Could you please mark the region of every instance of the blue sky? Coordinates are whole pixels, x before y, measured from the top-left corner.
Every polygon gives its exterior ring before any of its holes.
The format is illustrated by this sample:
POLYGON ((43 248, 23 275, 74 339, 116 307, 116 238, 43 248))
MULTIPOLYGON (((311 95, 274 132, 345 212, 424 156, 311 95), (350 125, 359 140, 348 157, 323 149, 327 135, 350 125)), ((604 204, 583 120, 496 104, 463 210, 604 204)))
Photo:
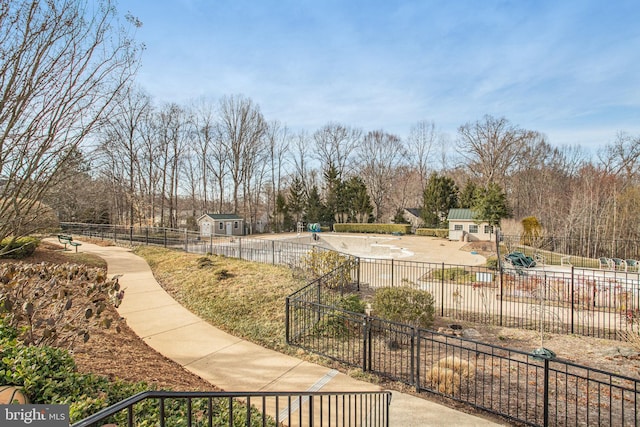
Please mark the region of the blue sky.
POLYGON ((258 103, 267 120, 278 120, 294 130, 305 129, 311 133, 331 120, 370 130, 382 129, 406 138, 411 127, 423 119, 435 122, 437 128, 455 141, 458 126, 479 120, 486 114, 509 119, 515 125, 544 133, 553 146, 580 144, 589 151, 613 141, 620 130, 640 137, 640 1, 408 1, 170 0, 120 1, 119 11, 136 15, 143 23, 136 38, 147 46, 137 81, 160 103, 175 102, 182 104, 201 96, 217 99, 224 95, 243 94, 258 103))

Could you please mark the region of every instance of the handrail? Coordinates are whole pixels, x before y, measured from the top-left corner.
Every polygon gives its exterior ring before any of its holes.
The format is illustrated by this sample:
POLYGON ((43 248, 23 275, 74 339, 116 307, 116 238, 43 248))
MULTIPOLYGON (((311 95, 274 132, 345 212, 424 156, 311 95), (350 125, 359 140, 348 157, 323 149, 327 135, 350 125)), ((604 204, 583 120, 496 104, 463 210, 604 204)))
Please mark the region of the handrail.
MULTIPOLYGON (((250 402, 253 397, 262 400, 270 398, 275 399, 286 398, 288 403, 293 396, 298 399, 297 408, 290 408, 291 413, 300 410, 301 401, 317 398, 327 398, 323 405, 311 406, 314 411, 326 409, 335 411, 347 411, 353 409, 348 406, 358 405, 358 399, 370 397, 376 400, 376 404, 381 402, 382 406, 373 405, 368 408, 376 413, 360 414, 366 421, 366 425, 383 427, 388 425, 389 406, 391 401, 392 395, 390 391, 369 392, 365 391, 343 392, 313 392, 309 391, 299 392, 284 391, 262 392, 225 392, 163 391, 144 391, 123 400, 73 424, 72 427, 88 427, 104 421, 124 410, 128 410, 138 403, 151 399, 238 399, 250 402), (343 400, 339 401, 340 396, 343 400)), ((277 414, 274 417, 282 424, 281 418, 288 418, 277 414)), ((355 412, 350 412, 348 418, 353 416, 355 412)), ((267 425, 262 414, 263 425, 267 425)), ((356 413, 359 408, 355 408, 356 413)))

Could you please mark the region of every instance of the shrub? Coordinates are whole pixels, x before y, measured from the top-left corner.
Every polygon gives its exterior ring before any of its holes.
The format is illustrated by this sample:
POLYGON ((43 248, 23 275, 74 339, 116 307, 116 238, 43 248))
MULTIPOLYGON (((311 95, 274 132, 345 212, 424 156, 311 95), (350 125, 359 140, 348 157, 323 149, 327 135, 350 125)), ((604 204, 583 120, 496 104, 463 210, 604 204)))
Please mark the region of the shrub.
POLYGON ((44 345, 71 346, 76 339, 81 338, 87 341, 89 326, 98 326, 109 327, 114 319, 103 314, 109 303, 118 307, 124 295, 116 277, 109 279, 103 269, 70 264, 56 265, 44 264, 0 264, 0 313, 7 325, 17 328, 20 332, 19 338, 27 344, 44 345), (70 287, 83 289, 84 293, 82 297, 72 298, 79 292, 72 291, 70 287))
POLYGON ((493 270, 498 270, 499 267, 498 258, 494 256, 490 257, 488 257, 485 264, 488 269, 493 270))
POLYGON ((396 322, 405 323, 422 328, 426 328, 430 327, 434 320, 435 315, 434 302, 433 296, 430 292, 411 288, 407 286, 401 287, 389 287, 376 290, 373 303, 373 309, 376 316, 396 322))
POLYGON ((148 388, 145 383, 109 382, 107 378, 93 374, 84 374, 77 372, 75 363, 71 355, 65 350, 47 346, 28 346, 16 339, 17 332, 0 321, 0 383, 22 387, 31 403, 42 404, 67 404, 70 408, 71 422, 75 422, 92 414, 107 406, 148 388))
POLYGON ((439 280, 441 279, 457 283, 464 283, 470 280, 472 273, 463 268, 459 267, 452 267, 454 268, 437 269, 432 272, 432 278, 439 280))
POLYGON ((433 388, 438 390, 440 393, 452 395, 459 392, 462 381, 472 378, 475 374, 475 367, 472 363, 453 356, 449 356, 440 360, 429 369, 426 378, 433 388))
POLYGON ((337 307, 346 311, 358 313, 365 313, 366 306, 359 296, 355 294, 351 294, 343 297, 338 300, 336 304, 337 307))
POLYGON ((385 224, 363 223, 337 223, 333 225, 333 230, 336 232, 370 233, 390 234, 392 233, 411 234, 411 224, 385 224))
POLYGON ((334 251, 321 251, 314 248, 305 255, 302 259, 302 265, 309 276, 313 279, 324 277, 324 285, 331 289, 339 288, 351 282, 351 270, 354 262, 352 258, 340 254, 334 251))
POLYGON ((449 234, 449 230, 447 229, 423 228, 419 228, 417 229, 416 230, 416 235, 422 236, 426 236, 442 238, 448 238, 449 234))
POLYGON ((0 242, 0 252, 2 258, 22 259, 30 256, 33 254, 39 243, 38 239, 31 237, 22 237, 17 239, 7 238, 0 242))

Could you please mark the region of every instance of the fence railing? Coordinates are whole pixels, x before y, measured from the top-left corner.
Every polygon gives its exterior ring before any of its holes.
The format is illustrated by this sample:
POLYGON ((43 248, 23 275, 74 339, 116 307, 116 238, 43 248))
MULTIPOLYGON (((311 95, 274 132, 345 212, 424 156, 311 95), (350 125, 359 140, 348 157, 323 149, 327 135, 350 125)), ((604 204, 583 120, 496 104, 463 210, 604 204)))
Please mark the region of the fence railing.
POLYGON ((640 380, 619 375, 561 360, 541 357, 537 354, 508 349, 414 327, 344 310, 332 303, 341 293, 339 289, 327 289, 320 278, 287 298, 287 342, 323 356, 414 387, 416 391, 436 393, 516 421, 532 425, 640 425, 640 380))
POLYGON ((140 424, 162 426, 230 426, 274 427, 287 426, 333 426, 337 427, 354 426, 388 427, 391 392, 185 392, 147 391, 135 395, 74 424, 73 427, 99 427, 109 423, 121 426, 133 427, 140 424))
POLYGON ((501 235, 502 246, 508 251, 519 251, 531 256, 540 256, 547 264, 558 265, 570 264, 579 267, 593 268, 598 266, 597 260, 601 257, 638 260, 640 256, 640 241, 624 239, 604 239, 561 237, 553 236, 525 237, 518 235, 501 235))
MULTIPOLYGON (((505 269, 501 270, 440 263, 423 263, 390 259, 355 258, 355 262, 348 263, 348 272, 336 270, 312 282, 287 298, 286 331, 288 342, 319 354, 416 387, 416 391, 431 391, 531 425, 639 425, 638 398, 639 385, 637 380, 560 360, 540 359, 536 355, 502 348, 393 323, 340 309, 336 303, 344 294, 354 289, 406 285, 429 291, 434 297, 437 314, 457 319, 506 326, 617 339, 621 332, 637 332, 640 321, 640 294, 638 273, 587 269, 572 267, 565 271, 505 269)), ((216 253, 256 261, 301 268, 305 256, 314 248, 323 248, 303 244, 226 236, 212 236, 205 239, 187 232, 154 231, 134 233, 133 229, 114 227, 107 232, 82 225, 63 225, 65 231, 97 237, 102 233, 109 239, 148 244, 159 244, 198 253, 216 253)))
MULTIPOLYGON (((436 314, 463 321, 479 322, 500 326, 539 330, 561 334, 573 334, 618 340, 626 332, 640 332, 640 273, 628 271, 591 269, 569 266, 560 271, 542 268, 493 270, 486 267, 358 257, 343 254, 354 261, 350 279, 357 288, 409 286, 431 292, 434 297, 436 314)), ((125 227, 71 223, 62 223, 65 232, 112 240, 128 244, 152 244, 184 250, 189 252, 218 254, 263 263, 284 265, 302 272, 309 251, 329 251, 311 239, 306 243, 233 236, 201 236, 196 232, 145 227, 125 227)))

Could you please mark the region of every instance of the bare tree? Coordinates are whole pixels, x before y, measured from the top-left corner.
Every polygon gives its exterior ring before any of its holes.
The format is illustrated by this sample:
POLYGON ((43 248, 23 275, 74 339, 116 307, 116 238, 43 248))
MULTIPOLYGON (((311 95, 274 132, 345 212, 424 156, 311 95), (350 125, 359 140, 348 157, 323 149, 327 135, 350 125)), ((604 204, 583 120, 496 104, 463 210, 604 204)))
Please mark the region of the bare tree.
POLYGON ((139 180, 140 163, 139 154, 142 153, 143 139, 141 129, 144 119, 151 113, 151 97, 141 89, 129 88, 117 100, 115 107, 100 130, 102 140, 98 152, 104 156, 102 165, 112 177, 126 187, 127 218, 129 225, 133 226, 136 220, 140 220, 140 202, 137 184, 139 180))
POLYGON ((395 175, 399 168, 406 159, 407 155, 399 137, 380 130, 371 132, 366 135, 357 153, 357 161, 359 168, 359 173, 368 188, 372 202, 375 208, 375 215, 376 221, 380 219, 382 215, 384 205, 388 198, 395 175))
POLYGON ((193 129, 193 146, 199 167, 201 184, 201 210, 204 212, 208 210, 213 199, 213 195, 210 196, 209 184, 213 177, 218 175, 214 173, 214 166, 217 162, 211 161, 215 158, 214 151, 214 147, 216 135, 216 106, 214 102, 206 98, 200 98, 192 105, 191 110, 193 129))
POLYGON ((424 192, 428 176, 434 148, 434 144, 438 141, 438 135, 435 128, 435 123, 431 121, 421 121, 411 128, 407 143, 409 162, 417 169, 420 186, 420 195, 424 192))
POLYGON ((112 108, 114 100, 129 82, 137 65, 137 48, 118 21, 111 0, 102 1, 99 7, 86 7, 85 3, 78 0, 65 0, 57 1, 19 0, 2 2, 0 9, 0 172, 1 179, 0 210, 0 239, 10 235, 18 237, 33 231, 32 222, 37 216, 41 205, 39 201, 50 186, 64 178, 66 162, 112 108))
POLYGON ((239 193, 247 174, 248 169, 251 165, 252 157, 255 153, 256 147, 262 143, 266 125, 263 117, 258 106, 254 104, 251 99, 238 95, 225 97, 220 101, 219 110, 218 133, 219 141, 227 152, 227 159, 228 169, 232 179, 233 213, 239 213, 239 193))
POLYGON ((458 148, 459 154, 463 159, 466 167, 470 169, 475 176, 479 178, 485 187, 490 183, 495 182, 505 189, 505 180, 511 168, 516 165, 518 160, 526 148, 536 137, 538 133, 517 128, 504 118, 497 119, 487 115, 480 121, 473 123, 468 123, 459 127, 458 132, 458 148))
POLYGON ((313 134, 313 139, 315 143, 315 149, 309 154, 315 159, 319 161, 323 172, 334 166, 341 176, 346 176, 351 165, 352 155, 362 138, 362 130, 353 128, 334 122, 330 122, 313 134))
POLYGON ((187 129, 186 113, 184 109, 176 104, 169 104, 164 106, 157 115, 157 128, 160 148, 159 167, 162 174, 161 184, 160 217, 160 222, 162 226, 177 228, 177 222, 179 187, 180 183, 179 174, 184 152, 186 145, 187 129))
POLYGON ((142 144, 142 149, 138 157, 140 164, 138 190, 142 198, 141 204, 142 220, 148 225, 156 225, 156 213, 158 198, 160 192, 162 172, 160 163, 161 159, 161 146, 157 121, 157 113, 153 110, 150 115, 145 116, 141 124, 142 144))
POLYGON ((295 168, 293 175, 301 180, 302 188, 305 194, 307 194, 315 183, 316 185, 315 179, 316 173, 309 163, 311 156, 309 155, 310 139, 308 134, 304 131, 300 131, 295 137, 293 142, 294 150, 292 160, 295 168))
POLYGON ((287 127, 282 125, 277 120, 269 123, 267 130, 267 134, 270 169, 270 190, 271 194, 268 194, 267 205, 267 210, 274 218, 276 214, 276 200, 281 191, 283 175, 285 166, 285 158, 289 151, 289 145, 291 140, 291 136, 287 127))

